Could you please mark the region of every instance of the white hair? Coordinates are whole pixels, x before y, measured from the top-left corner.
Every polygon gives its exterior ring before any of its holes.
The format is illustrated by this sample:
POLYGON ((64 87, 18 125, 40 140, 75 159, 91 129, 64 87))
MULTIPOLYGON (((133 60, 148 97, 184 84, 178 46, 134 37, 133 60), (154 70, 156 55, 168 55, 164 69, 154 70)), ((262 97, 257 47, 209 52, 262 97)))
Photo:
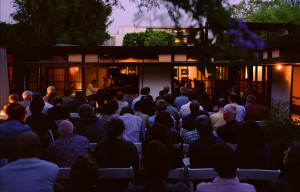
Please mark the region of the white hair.
POLYGON ((32 95, 32 92, 28 90, 25 90, 22 94, 22 98, 25 100, 30 100, 32 95))
POLYGON ((227 113, 228 115, 231 119, 235 119, 237 114, 237 109, 235 105, 233 104, 227 104, 224 108, 224 113, 227 113))
POLYGON ((65 135, 66 134, 72 134, 73 132, 73 126, 72 122, 71 122, 68 120, 63 120, 58 126, 58 131, 61 136, 65 135))
POLYGON ((49 94, 54 91, 55 91, 55 87, 53 86, 49 86, 47 89, 47 93, 49 93, 49 94))

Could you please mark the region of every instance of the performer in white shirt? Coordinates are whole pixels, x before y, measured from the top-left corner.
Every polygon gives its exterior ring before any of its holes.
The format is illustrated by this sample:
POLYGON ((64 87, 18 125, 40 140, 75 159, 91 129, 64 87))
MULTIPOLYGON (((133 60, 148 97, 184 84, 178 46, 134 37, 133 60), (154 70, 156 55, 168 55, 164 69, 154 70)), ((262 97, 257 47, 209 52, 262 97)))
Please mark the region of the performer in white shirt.
POLYGON ((92 80, 90 84, 88 86, 86 90, 86 98, 88 99, 88 103, 89 102, 93 100, 96 101, 96 95, 95 95, 100 88, 96 87, 96 82, 97 82, 96 80, 92 80))

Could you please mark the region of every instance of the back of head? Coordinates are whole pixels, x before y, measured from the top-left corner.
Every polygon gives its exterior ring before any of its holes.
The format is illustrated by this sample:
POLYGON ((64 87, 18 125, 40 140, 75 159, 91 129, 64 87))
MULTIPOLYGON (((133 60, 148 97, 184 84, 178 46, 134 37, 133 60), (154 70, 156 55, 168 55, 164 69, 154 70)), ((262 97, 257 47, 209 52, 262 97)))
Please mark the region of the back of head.
POLYGON ((237 94, 239 97, 240 93, 240 88, 237 86, 233 86, 232 91, 233 92, 237 94))
POLYGON ((196 129, 200 136, 200 137, 204 137, 212 135, 212 127, 211 122, 209 117, 205 115, 201 115, 199 116, 194 120, 195 126, 196 129))
POLYGON ((61 137, 62 136, 63 136, 67 134, 72 134, 73 132, 73 126, 72 122, 71 122, 67 120, 63 120, 58 126, 58 131, 61 137))
POLYGON ((163 91, 165 90, 160 90, 162 91, 159 91, 159 95, 161 98, 168 92, 163 91))
POLYGON ((146 148, 144 157, 143 161, 143 165, 145 177, 146 181, 161 181, 166 179, 168 175, 170 167, 170 152, 168 149, 162 142, 158 141, 153 141, 149 142, 146 148))
POLYGON ((44 100, 43 102, 42 98, 37 99, 39 98, 37 96, 36 98, 32 100, 29 107, 31 112, 34 116, 36 114, 41 114, 43 109, 45 105, 44 100))
POLYGON ((83 100, 84 99, 84 95, 82 91, 76 91, 75 94, 75 99, 78 99, 83 100))
POLYGON ((191 114, 195 114, 198 113, 200 105, 198 101, 196 100, 192 100, 189 107, 190 108, 191 114))
POLYGON ((17 137, 16 144, 16 150, 20 158, 27 158, 36 157, 36 158, 40 157, 41 150, 41 146, 39 136, 34 132, 25 132, 23 133, 17 137))
POLYGON ((235 152, 229 145, 225 144, 214 144, 216 145, 212 146, 209 152, 209 154, 210 160, 215 171, 218 173, 219 177, 224 178, 230 178, 235 177, 237 168, 237 158, 235 152))
POLYGON ((224 108, 224 107, 227 103, 226 99, 224 98, 220 98, 217 103, 217 107, 220 108, 224 108))
POLYGON ((53 86, 49 86, 47 89, 47 93, 50 94, 50 93, 55 91, 55 87, 53 86))
POLYGON ((189 101, 196 100, 197 98, 197 93, 195 91, 191 91, 188 93, 188 97, 189 101))
POLYGON ((59 95, 55 95, 52 100, 53 107, 54 106, 55 106, 59 104, 62 105, 63 104, 63 100, 59 95))
POLYGON ((232 92, 231 92, 228 97, 232 103, 237 103, 238 101, 238 95, 236 93, 232 92))
POLYGON ((155 119, 155 123, 159 123, 163 124, 169 129, 173 128, 174 127, 174 123, 173 119, 169 113, 167 112, 160 112, 160 113, 156 115, 155 119))
POLYGON ((149 87, 145 87, 145 91, 146 95, 149 95, 150 93, 150 88, 149 87))
POLYGON ((32 101, 37 100, 42 100, 43 102, 43 98, 41 94, 42 93, 36 92, 32 94, 32 101))
POLYGON ((237 114, 237 109, 235 105, 233 104, 229 104, 224 107, 224 112, 228 114, 228 115, 231 119, 235 119, 237 114))
POLYGON ((70 180, 73 186, 75 187, 79 187, 79 189, 85 188, 86 189, 96 183, 99 171, 98 170, 98 166, 96 160, 92 157, 88 155, 84 155, 76 158, 71 167, 70 176, 70 180))
POLYGON ((164 95, 163 98, 167 103, 168 104, 172 104, 173 102, 173 96, 170 94, 168 93, 164 95))
POLYGON ((119 136, 123 133, 125 129, 125 125, 123 121, 124 120, 122 120, 118 118, 114 118, 109 121, 108 128, 108 135, 111 137, 115 137, 119 136))
POLYGON ((146 87, 142 87, 144 88, 141 88, 141 95, 147 95, 147 91, 146 87))
POLYGON ((124 107, 123 107, 120 112, 120 116, 125 115, 123 114, 129 113, 133 115, 134 115, 134 112, 132 108, 128 106, 124 107))
POLYGON ((154 125, 153 126, 149 128, 149 141, 156 140, 163 142, 170 150, 173 147, 169 131, 167 127, 163 124, 159 123, 154 123, 154 125))
POLYGON ((25 118, 25 109, 21 104, 17 103, 12 103, 8 105, 6 109, 6 113, 9 117, 9 119, 16 120, 20 121, 21 120, 25 118))
POLYGON ((168 85, 165 85, 163 90, 167 93, 169 92, 170 88, 168 85))
POLYGON ((142 106, 143 108, 142 103, 141 101, 137 101, 134 106, 134 111, 142 111, 142 106))
POLYGON ((240 148, 244 150, 251 151, 257 150, 265 146, 265 139, 263 131, 261 127, 254 121, 245 121, 241 126, 239 129, 238 134, 238 144, 240 148))
POLYGON ((9 103, 12 103, 19 102, 19 96, 16 94, 12 94, 10 95, 9 96, 9 103))
POLYGON ((158 100, 155 104, 155 105, 157 112, 161 112, 166 110, 167 106, 166 100, 165 102, 163 99, 158 100))
POLYGON ((125 94, 132 94, 132 89, 133 89, 131 85, 126 85, 125 84, 124 89, 125 94))
POLYGON ((246 98, 246 100, 248 103, 255 104, 256 102, 256 97, 253 95, 248 95, 246 98))
POLYGON ((80 117, 80 118, 84 119, 88 119, 92 117, 93 117, 94 113, 94 109, 91 105, 87 104, 85 104, 81 105, 78 109, 78 113, 80 117))
POLYGON ((118 92, 117 92, 116 96, 117 100, 121 101, 123 99, 124 95, 125 94, 121 91, 120 91, 118 92))
POLYGON ((70 89, 66 89, 63 91, 63 95, 66 96, 70 96, 71 92, 72 93, 70 89))
POLYGON ((187 92, 187 88, 185 86, 181 86, 180 89, 181 94, 182 96, 186 96, 187 92))
POLYGON ((23 92, 22 95, 23 100, 31 100, 32 92, 28 90, 27 90, 23 92))
POLYGON ((112 99, 110 100, 104 104, 103 108, 101 113, 105 115, 110 115, 115 113, 115 112, 118 108, 118 102, 112 99))

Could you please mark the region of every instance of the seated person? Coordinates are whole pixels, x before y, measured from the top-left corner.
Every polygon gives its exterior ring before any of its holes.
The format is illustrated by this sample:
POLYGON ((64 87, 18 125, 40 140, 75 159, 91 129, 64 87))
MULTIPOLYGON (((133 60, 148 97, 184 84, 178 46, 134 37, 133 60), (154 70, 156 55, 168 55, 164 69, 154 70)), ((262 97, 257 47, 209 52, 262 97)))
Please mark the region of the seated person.
POLYGON ((66 120, 64 120, 59 124, 58 129, 59 134, 61 137, 56 140, 56 141, 50 144, 47 150, 47 153, 48 159, 52 162, 56 164, 60 167, 71 167, 71 166, 73 162, 77 157, 81 155, 88 154, 89 142, 89 141, 86 137, 73 134, 73 125, 70 121, 66 120))
POLYGON ((18 102, 22 105, 22 106, 26 108, 27 107, 30 105, 31 100, 32 92, 28 90, 27 90, 23 92, 22 95, 23 101, 18 102))
POLYGON ((106 133, 104 129, 104 121, 96 116, 94 113, 94 109, 91 105, 87 104, 84 104, 79 107, 78 112, 78 113, 80 117, 79 121, 74 124, 76 128, 76 133, 80 135, 84 136, 88 138, 90 143, 96 143, 105 138, 106 137, 106 133))
POLYGON ((246 113, 245 120, 261 121, 264 120, 266 116, 266 112, 263 107, 258 104, 256 104, 256 97, 253 95, 248 95, 246 98, 246 107, 245 105, 246 113))
POLYGON ((76 113, 78 112, 78 108, 82 105, 86 103, 84 99, 84 95, 82 91, 76 91, 75 94, 75 99, 70 101, 69 100, 68 107, 68 111, 71 113, 76 113))
POLYGON ((161 99, 159 100, 155 103, 156 113, 155 115, 149 117, 148 122, 148 126, 150 127, 154 124, 157 113, 158 115, 161 111, 162 112, 166 111, 167 105, 166 101, 165 101, 161 99))
POLYGON ((143 185, 131 186, 125 191, 132 192, 139 192, 146 191, 161 192, 165 191, 180 192, 187 192, 189 191, 187 187, 184 183, 180 182, 175 184, 166 184, 166 180, 169 173, 171 156, 169 149, 160 141, 151 141, 146 148, 142 166, 143 185))
MULTIPOLYGON (((179 114, 180 112, 180 117, 183 117, 189 115, 191 113, 190 109, 190 105, 191 101, 196 100, 197 98, 197 93, 195 91, 191 91, 190 93, 189 91, 188 97, 188 101, 190 101, 186 104, 182 105, 179 114)), ((203 110, 203 108, 199 103, 199 109, 197 110, 203 110)))
POLYGON ((226 124, 226 122, 223 117, 224 115, 224 107, 227 103, 225 98, 222 98, 218 100, 217 103, 218 112, 210 116, 211 124, 212 122, 213 131, 216 131, 219 126, 222 126, 226 124))
POLYGON ((240 182, 236 175, 237 167, 237 161, 235 153, 231 147, 226 144, 215 144, 210 150, 209 155, 212 166, 218 175, 212 182, 205 183, 201 183, 197 185, 196 192, 226 192, 230 191, 231 192, 256 192, 255 188, 251 185, 246 183, 240 183, 240 182))
POLYGON ((195 121, 195 125, 196 129, 200 136, 200 138, 191 142, 189 146, 190 162, 190 166, 196 168, 203 168, 210 167, 209 152, 209 150, 214 144, 219 143, 225 143, 223 140, 217 137, 212 134, 212 128, 211 123, 209 117, 205 116, 206 115, 202 115, 197 117, 195 121))
POLYGON ((245 121, 241 126, 239 129, 238 134, 238 144, 236 149, 236 153, 238 158, 238 167, 242 169, 269 169, 270 161, 270 151, 268 143, 267 145, 266 143, 263 131, 259 125, 254 121, 245 121))
POLYGON ((138 173, 139 163, 139 158, 137 149, 131 141, 127 141, 123 139, 123 135, 125 128, 124 122, 120 119, 116 118, 117 119, 113 119, 109 122, 108 129, 108 137, 103 140, 99 142, 95 148, 95 155, 99 168, 124 168, 128 167, 133 166, 134 170, 136 174, 138 173))
POLYGON ((41 144, 39 138, 37 134, 33 132, 23 132, 17 139, 16 144, 16 148, 19 159, 13 162, 7 164, 0 169, 0 177, 1 175, 0 183, 0 187, 1 191, 7 191, 5 192, 13 191, 32 192, 36 191, 53 192, 53 188, 56 177, 58 173, 58 166, 52 163, 39 159, 41 152, 41 144))
POLYGON ((162 142, 166 145, 169 150, 171 154, 171 159, 170 168, 175 168, 182 167, 183 165, 183 160, 182 162, 183 157, 183 153, 182 153, 181 149, 174 148, 174 146, 172 143, 171 137, 170 136, 169 131, 165 125, 158 123, 156 123, 146 131, 148 131, 149 138, 147 144, 146 142, 146 146, 150 141, 157 140, 162 142))
POLYGON ((63 99, 58 95, 57 95, 53 97, 52 102, 53 107, 49 109, 48 110, 48 117, 53 120, 60 120, 71 119, 69 112, 63 106, 63 99))
POLYGON ((227 104, 224 108, 224 116, 223 114, 224 119, 226 122, 226 124, 217 128, 217 135, 227 143, 237 144, 237 136, 238 130, 240 126, 240 122, 239 124, 236 119, 237 112, 237 108, 235 104, 227 104))
POLYGON ((64 191, 69 192, 81 192, 85 191, 90 192, 96 191, 94 184, 95 185, 96 184, 98 175, 99 173, 98 166, 95 159, 94 158, 87 155, 83 155, 76 158, 72 165, 70 173, 70 186, 64 191))
POLYGON ((7 159, 11 160, 14 159, 13 151, 14 151, 16 141, 17 137, 23 133, 23 132, 32 131, 32 128, 26 125, 22 125, 24 124, 25 113, 25 108, 21 105, 18 103, 13 103, 8 105, 6 109, 6 113, 8 116, 8 121, 1 124, 0 125, 0 159, 7 159))
POLYGON ((155 123, 159 123, 163 124, 167 127, 169 131, 169 136, 170 134, 172 144, 177 144, 182 142, 180 135, 175 129, 174 126, 174 120, 168 112, 161 112, 156 116, 155 121, 155 123))
POLYGON ((125 126, 125 130, 123 136, 124 139, 128 141, 133 141, 131 142, 136 143, 143 142, 145 139, 145 129, 144 124, 142 119, 136 116, 134 116, 134 112, 132 108, 130 107, 123 107, 120 113, 121 117, 117 117, 122 120, 124 122, 125 126))
POLYGON ((178 110, 174 107, 172 106, 173 100, 173 96, 170 94, 168 93, 164 95, 163 98, 167 103, 166 113, 167 112, 171 114, 169 115, 172 115, 176 121, 179 121, 179 114, 178 110))
POLYGON ((293 141, 291 147, 288 148, 284 153, 284 157, 283 162, 286 172, 283 176, 283 177, 278 179, 273 183, 272 184, 270 188, 270 192, 296 192, 300 191, 300 186, 299 182, 300 178, 300 141, 293 141))
POLYGON ((105 130, 109 129, 108 128, 108 124, 110 120, 114 118, 118 118, 119 116, 120 115, 114 113, 116 112, 118 108, 118 104, 117 101, 116 101, 112 99, 105 103, 100 113, 101 113, 100 117, 104 122, 105 130))
POLYGON ((143 107, 141 101, 137 101, 135 105, 134 106, 134 111, 135 111, 134 115, 141 118, 143 121, 145 129, 146 128, 148 128, 148 120, 149 116, 143 113, 142 110, 143 107))
POLYGON ((127 101, 123 101, 124 93, 122 91, 118 91, 120 92, 117 92, 116 97, 118 104, 118 109, 115 113, 119 115, 120 115, 120 112, 123 107, 129 106, 128 102, 127 101))
POLYGON ((182 127, 188 131, 192 131, 195 130, 194 124, 194 120, 200 115, 204 113, 209 116, 209 115, 206 111, 200 110, 199 111, 199 106, 200 106, 198 101, 196 100, 192 100, 194 101, 191 101, 189 106, 191 113, 183 117, 182 118, 182 127))

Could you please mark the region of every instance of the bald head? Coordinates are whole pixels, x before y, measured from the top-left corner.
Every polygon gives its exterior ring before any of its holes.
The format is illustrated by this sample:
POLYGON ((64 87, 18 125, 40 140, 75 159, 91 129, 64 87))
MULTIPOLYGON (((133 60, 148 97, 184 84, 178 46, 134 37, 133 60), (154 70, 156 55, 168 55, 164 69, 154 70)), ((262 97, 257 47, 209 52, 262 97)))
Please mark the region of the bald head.
POLYGON ((49 86, 47 89, 47 94, 49 94, 55 91, 55 87, 53 86, 49 86))
POLYGON ((16 144, 16 149, 19 157, 22 158, 27 158, 36 157, 36 158, 40 157, 41 151, 41 146, 39 137, 36 133, 32 132, 25 132, 23 133, 17 137, 16 144))
POLYGON ((59 125, 58 127, 58 131, 60 135, 60 136, 64 136, 66 134, 72 134, 73 132, 73 126, 72 122, 71 122, 67 120, 63 120, 59 125))
POLYGON ((23 92, 22 95, 23 100, 31 100, 32 92, 28 90, 27 90, 23 92))

